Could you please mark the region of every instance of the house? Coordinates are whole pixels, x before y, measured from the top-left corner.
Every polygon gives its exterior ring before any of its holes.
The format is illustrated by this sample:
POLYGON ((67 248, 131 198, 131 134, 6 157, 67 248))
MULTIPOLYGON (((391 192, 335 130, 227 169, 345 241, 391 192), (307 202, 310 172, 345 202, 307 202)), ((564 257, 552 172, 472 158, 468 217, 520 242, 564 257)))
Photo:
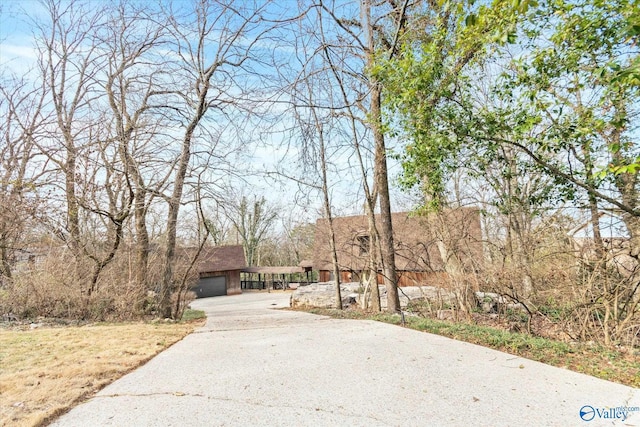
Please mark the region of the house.
POLYGON ((198 265, 199 281, 191 290, 196 293, 198 298, 227 295, 241 294, 241 282, 240 273, 246 266, 246 261, 242 245, 234 245, 232 246, 205 247, 199 256, 200 261, 198 265))
MULTIPOLYGON (((448 278, 442 253, 456 254, 464 271, 476 271, 482 263, 483 258, 480 213, 477 208, 460 208, 447 211, 440 215, 418 216, 406 212, 392 213, 392 223, 394 234, 395 258, 399 286, 431 285, 436 286, 444 284, 448 278), (441 242, 445 242, 449 251, 444 251, 441 242)), ((371 238, 366 215, 333 218, 336 246, 341 282, 359 281, 367 274, 371 248, 371 238)), ((327 219, 319 219, 316 226, 313 267, 319 270, 319 281, 329 281, 333 279, 328 223, 327 219)), ((378 283, 383 284, 382 270, 378 264, 378 283)), ((377 214, 375 223, 380 224, 377 214)))

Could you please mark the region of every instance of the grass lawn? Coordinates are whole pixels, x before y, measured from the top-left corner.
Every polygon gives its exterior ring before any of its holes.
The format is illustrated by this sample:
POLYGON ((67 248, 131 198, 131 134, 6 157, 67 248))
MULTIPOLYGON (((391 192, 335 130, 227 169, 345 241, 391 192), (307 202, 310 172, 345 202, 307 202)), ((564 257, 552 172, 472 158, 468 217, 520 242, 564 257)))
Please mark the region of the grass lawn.
MULTIPOLYGON (((188 322, 174 323, 142 323, 100 324, 66 327, 41 327, 34 329, 0 329, 0 420, 0 426, 36 426, 45 424, 80 401, 92 395, 108 384, 139 366, 160 352, 183 338, 201 324, 203 320, 192 320, 188 322)), ((201 319, 204 314, 187 313, 189 319, 201 319)))
MULTIPOLYGON (((511 332, 492 327, 462 322, 444 321, 423 317, 405 316, 405 327, 417 330, 436 334, 484 346, 548 364, 634 387, 640 388, 640 354, 639 350, 609 348, 581 343, 571 343, 544 338, 522 333, 511 332)), ((400 325, 403 321, 399 315, 385 314, 371 314, 356 310, 309 309, 304 311, 336 318, 367 319, 400 325)))

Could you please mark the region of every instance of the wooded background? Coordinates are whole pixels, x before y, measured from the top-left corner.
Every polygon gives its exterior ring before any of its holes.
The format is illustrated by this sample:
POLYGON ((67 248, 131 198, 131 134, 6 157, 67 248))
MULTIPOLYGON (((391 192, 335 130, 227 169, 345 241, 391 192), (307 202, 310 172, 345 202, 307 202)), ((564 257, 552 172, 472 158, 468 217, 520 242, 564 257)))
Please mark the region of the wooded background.
MULTIPOLYGON (((355 213, 370 215, 371 270, 384 272, 389 311, 398 311, 391 209, 411 206, 419 214, 437 215, 450 207, 475 206, 482 210, 484 265, 472 275, 456 270, 455 256, 443 233, 438 242, 454 287, 497 292, 526 307, 526 316, 543 316, 561 325, 572 338, 638 345, 640 334, 638 262, 640 242, 638 111, 640 13, 637 2, 626 0, 461 1, 429 0, 255 2, 249 1, 133 1, 105 2, 46 0, 1 5, 0 76, 0 312, 25 317, 129 318, 144 315, 177 317, 185 304, 174 298, 194 281, 194 260, 179 256, 179 248, 242 242, 249 265, 292 265, 310 256, 315 218, 355 213), (291 190, 278 202, 258 182, 272 189, 284 182, 291 190)), ((473 302, 464 298, 456 310, 474 311, 473 302)))

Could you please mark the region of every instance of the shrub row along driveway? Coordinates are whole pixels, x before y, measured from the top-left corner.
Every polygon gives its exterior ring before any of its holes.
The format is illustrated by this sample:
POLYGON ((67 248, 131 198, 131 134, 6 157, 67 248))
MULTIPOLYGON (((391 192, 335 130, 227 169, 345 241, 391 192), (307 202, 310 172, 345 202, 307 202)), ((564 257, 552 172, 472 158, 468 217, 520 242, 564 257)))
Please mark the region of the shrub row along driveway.
MULTIPOLYGON (((475 345, 372 321, 340 320, 303 313, 272 309, 289 306, 289 295, 282 293, 248 293, 243 295, 198 300, 191 305, 208 313, 207 324, 130 374, 117 381, 55 422, 54 426, 84 426, 88 425, 227 426, 265 425, 290 426, 348 425, 353 426, 419 426, 612 425, 604 409, 620 407, 640 407, 640 390, 538 363, 475 345)), ((640 426, 640 412, 631 411, 624 423, 640 426)))

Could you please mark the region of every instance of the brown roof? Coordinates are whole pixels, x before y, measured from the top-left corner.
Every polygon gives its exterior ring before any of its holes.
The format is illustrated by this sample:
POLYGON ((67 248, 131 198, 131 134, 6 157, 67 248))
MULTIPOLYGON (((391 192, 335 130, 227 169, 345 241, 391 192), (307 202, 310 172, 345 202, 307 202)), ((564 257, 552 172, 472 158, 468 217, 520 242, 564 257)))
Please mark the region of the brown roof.
POLYGON ((303 268, 308 268, 313 267, 313 260, 306 259, 302 259, 304 260, 300 261, 299 266, 303 268))
POLYGON ((217 272, 233 270, 240 270, 246 267, 246 261, 242 245, 235 245, 231 246, 205 247, 201 253, 199 259, 198 271, 201 273, 217 272))
MULTIPOLYGON (((447 211, 440 215, 414 216, 407 212, 392 213, 392 222, 394 233, 396 268, 401 271, 443 271, 444 265, 438 247, 439 236, 449 242, 467 268, 476 268, 482 259, 482 246, 479 210, 475 208, 461 208, 447 211)), ((333 218, 338 260, 341 270, 359 271, 365 269, 368 264, 369 255, 363 248, 369 235, 368 222, 366 215, 333 218)), ((317 221, 314 248, 314 269, 323 270, 332 270, 329 243, 328 222, 325 218, 317 221)), ((376 214, 376 222, 379 230, 380 224, 380 217, 376 214)))

